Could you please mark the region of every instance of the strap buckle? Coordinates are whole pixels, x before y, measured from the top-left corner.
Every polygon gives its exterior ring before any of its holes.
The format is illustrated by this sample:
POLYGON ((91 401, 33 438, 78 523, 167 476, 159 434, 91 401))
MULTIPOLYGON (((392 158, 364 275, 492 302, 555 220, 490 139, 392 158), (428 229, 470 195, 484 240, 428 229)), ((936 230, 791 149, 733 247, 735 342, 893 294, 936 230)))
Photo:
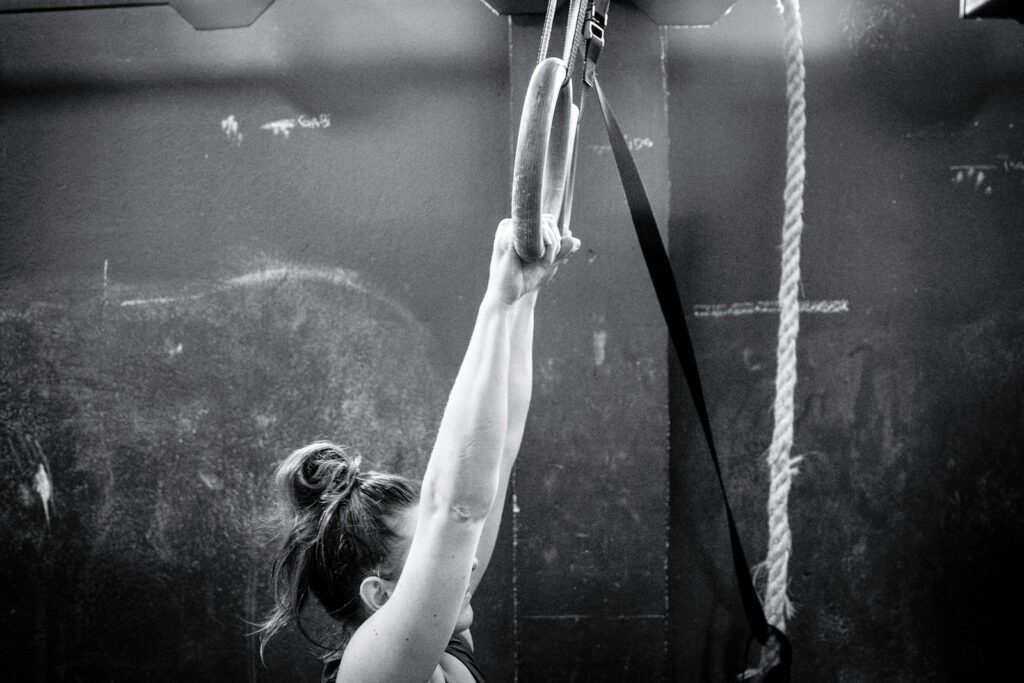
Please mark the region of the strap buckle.
POLYGON ((584 82, 587 87, 593 86, 596 66, 605 42, 604 36, 610 0, 592 0, 588 6, 583 27, 582 37, 585 42, 585 53, 586 57, 584 69, 584 82))

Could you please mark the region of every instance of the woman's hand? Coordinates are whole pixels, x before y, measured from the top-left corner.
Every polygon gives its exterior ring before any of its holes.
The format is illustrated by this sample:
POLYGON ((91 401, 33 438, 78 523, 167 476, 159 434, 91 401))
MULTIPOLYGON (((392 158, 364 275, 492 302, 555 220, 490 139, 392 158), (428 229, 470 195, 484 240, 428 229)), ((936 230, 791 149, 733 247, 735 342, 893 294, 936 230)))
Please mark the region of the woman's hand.
POLYGON ((543 256, 539 261, 530 263, 522 260, 515 251, 513 244, 513 225, 511 219, 504 219, 497 227, 491 261, 488 294, 496 297, 502 304, 511 305, 521 298, 537 289, 554 275, 560 265, 569 259, 579 248, 581 243, 568 231, 561 235, 554 216, 546 213, 542 218, 543 256))

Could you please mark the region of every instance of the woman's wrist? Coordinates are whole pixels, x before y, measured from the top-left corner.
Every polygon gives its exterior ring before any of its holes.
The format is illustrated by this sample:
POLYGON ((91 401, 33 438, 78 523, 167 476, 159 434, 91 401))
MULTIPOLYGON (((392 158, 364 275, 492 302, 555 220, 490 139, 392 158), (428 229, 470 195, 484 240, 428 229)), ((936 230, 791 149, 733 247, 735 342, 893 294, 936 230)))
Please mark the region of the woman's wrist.
POLYGON ((507 313, 511 312, 516 305, 516 301, 509 302, 506 295, 494 288, 489 286, 485 292, 480 306, 481 310, 492 310, 507 313))
POLYGON ((499 292, 488 289, 484 295, 481 307, 499 309, 505 312, 515 314, 531 311, 535 308, 538 291, 535 290, 515 300, 510 302, 506 296, 499 292))
POLYGON ((520 298, 514 305, 516 308, 532 308, 536 303, 539 292, 539 289, 534 289, 520 298))

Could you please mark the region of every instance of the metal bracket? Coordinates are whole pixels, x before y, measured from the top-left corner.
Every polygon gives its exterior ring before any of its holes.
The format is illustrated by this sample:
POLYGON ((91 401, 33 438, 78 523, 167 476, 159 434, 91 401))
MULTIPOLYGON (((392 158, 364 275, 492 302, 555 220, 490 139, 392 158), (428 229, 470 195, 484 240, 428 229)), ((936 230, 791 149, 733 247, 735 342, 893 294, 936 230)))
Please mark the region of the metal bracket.
POLYGON ((210 30, 247 27, 253 23, 275 0, 4 0, 0 8, 0 13, 42 12, 99 9, 132 8, 157 5, 169 5, 197 30, 210 30))
POLYGON ((1011 18, 1024 23, 1024 4, 1018 0, 961 0, 960 17, 964 19, 1011 18))

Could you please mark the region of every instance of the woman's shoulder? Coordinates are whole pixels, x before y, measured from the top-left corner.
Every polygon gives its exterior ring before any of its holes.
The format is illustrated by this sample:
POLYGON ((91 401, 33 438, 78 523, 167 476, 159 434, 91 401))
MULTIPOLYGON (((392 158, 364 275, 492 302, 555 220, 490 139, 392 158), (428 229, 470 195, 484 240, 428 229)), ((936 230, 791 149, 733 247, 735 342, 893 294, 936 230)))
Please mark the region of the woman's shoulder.
POLYGON ((452 636, 441 658, 440 667, 444 673, 444 680, 448 683, 483 683, 483 677, 476 663, 474 654, 472 637, 470 632, 466 630, 452 636))
MULTIPOLYGON (((452 636, 438 664, 427 683, 481 683, 483 679, 476 665, 473 652, 473 638, 468 629, 452 636)), ((321 683, 337 683, 343 653, 338 652, 325 659, 321 683)))

